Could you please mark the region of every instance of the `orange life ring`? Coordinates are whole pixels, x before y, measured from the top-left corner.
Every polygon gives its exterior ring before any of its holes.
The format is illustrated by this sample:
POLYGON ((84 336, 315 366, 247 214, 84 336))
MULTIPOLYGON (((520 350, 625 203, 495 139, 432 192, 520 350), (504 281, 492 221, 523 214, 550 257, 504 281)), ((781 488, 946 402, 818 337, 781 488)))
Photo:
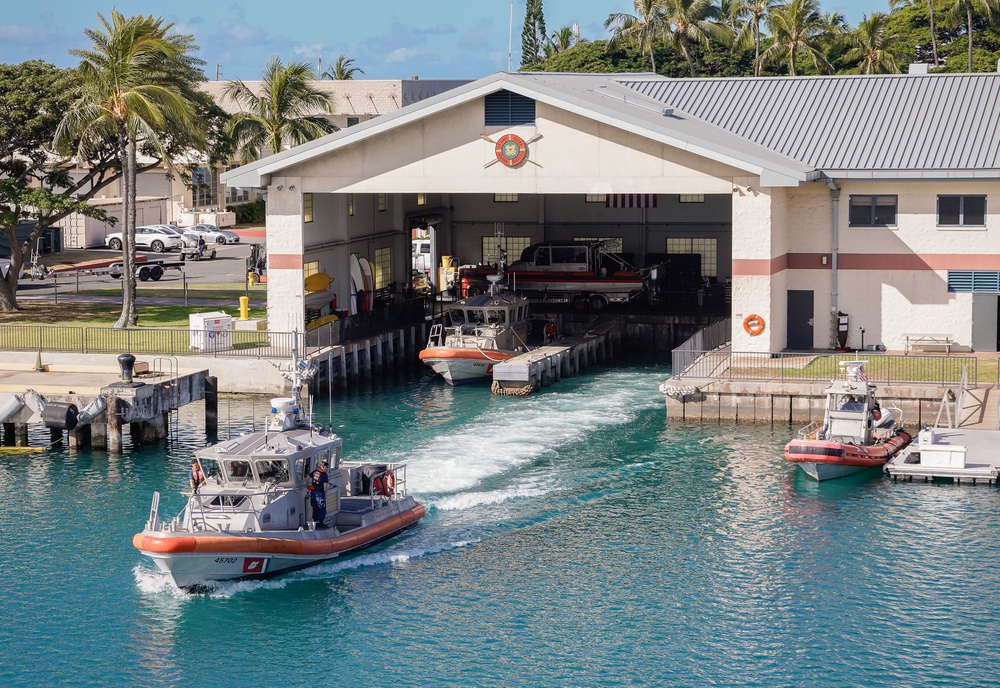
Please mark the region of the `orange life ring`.
POLYGON ((765 330, 765 322, 763 318, 755 314, 750 314, 743 320, 743 328, 749 335, 754 336, 760 335, 765 330))
POLYGON ((378 496, 389 497, 394 494, 395 482, 394 474, 391 470, 387 470, 375 477, 372 482, 373 490, 378 496))

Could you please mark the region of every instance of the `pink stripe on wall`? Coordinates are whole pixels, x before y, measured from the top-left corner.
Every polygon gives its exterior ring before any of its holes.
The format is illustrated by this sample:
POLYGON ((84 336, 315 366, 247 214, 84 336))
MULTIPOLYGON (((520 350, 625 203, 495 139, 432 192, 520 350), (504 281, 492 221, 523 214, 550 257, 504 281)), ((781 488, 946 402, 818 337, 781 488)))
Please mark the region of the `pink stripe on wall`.
POLYGON ((294 269, 301 270, 304 265, 304 257, 300 254, 268 254, 268 270, 294 269))
MULTIPOLYGON (((887 271, 978 270, 1000 270, 1000 254, 971 255, 951 254, 857 254, 843 253, 838 256, 838 269, 847 270, 887 271)), ((830 253, 790 253, 769 259, 733 259, 732 270, 734 276, 767 276, 789 269, 812 270, 830 270, 831 264, 830 253), (822 263, 823 256, 827 257, 827 264, 822 263)))

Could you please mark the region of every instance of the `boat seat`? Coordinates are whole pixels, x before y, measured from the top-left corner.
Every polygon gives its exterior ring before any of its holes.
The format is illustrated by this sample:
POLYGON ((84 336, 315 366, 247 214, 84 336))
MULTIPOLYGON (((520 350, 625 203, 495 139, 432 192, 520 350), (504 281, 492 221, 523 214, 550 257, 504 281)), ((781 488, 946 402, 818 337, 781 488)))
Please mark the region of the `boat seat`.
POLYGON ((364 496, 362 497, 342 497, 340 500, 340 509, 335 516, 335 522, 337 526, 341 526, 356 527, 362 524, 364 515, 374 511, 369 497, 364 496))

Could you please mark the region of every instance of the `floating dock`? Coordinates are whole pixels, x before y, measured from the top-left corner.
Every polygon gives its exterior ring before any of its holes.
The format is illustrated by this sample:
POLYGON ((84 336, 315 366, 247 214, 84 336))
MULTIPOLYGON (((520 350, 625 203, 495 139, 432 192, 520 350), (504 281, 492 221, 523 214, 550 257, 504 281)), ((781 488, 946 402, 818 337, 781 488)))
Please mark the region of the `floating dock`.
POLYGON ((914 442, 885 465, 883 470, 895 480, 901 479, 912 482, 915 478, 927 482, 936 479, 951 479, 956 483, 964 482, 996 484, 1000 473, 1000 430, 964 430, 960 429, 924 428, 914 442))
POLYGON ((493 377, 492 390, 495 394, 521 396, 566 377, 577 374, 582 369, 611 359, 621 347, 623 332, 623 323, 619 318, 594 322, 585 332, 564 338, 550 344, 537 348, 493 366, 493 377))

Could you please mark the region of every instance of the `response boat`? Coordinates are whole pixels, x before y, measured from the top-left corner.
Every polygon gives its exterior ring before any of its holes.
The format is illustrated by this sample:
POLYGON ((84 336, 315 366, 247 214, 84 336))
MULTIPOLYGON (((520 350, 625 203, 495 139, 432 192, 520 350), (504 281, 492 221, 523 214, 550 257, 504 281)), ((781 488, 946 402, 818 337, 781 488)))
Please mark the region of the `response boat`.
POLYGON ((162 520, 159 511, 159 492, 154 493, 149 518, 143 530, 132 538, 134 546, 146 555, 182 589, 199 588, 212 581, 265 578, 355 552, 392 537, 415 525, 424 516, 425 508, 406 492, 406 464, 373 461, 351 462, 342 460, 343 438, 314 425, 300 408, 301 369, 296 361, 292 397, 272 399, 271 415, 264 428, 195 452, 195 456, 206 481, 198 490, 186 492, 186 503, 180 515, 162 520), (323 522, 315 523, 309 495, 310 475, 324 460, 329 463, 326 497, 327 515, 323 522))
POLYGON ((897 408, 881 407, 875 397, 876 385, 868 381, 864 368, 867 361, 846 361, 840 363, 845 379, 832 382, 825 392, 826 398, 823 423, 814 422, 800 430, 797 437, 785 446, 785 459, 797 464, 809 475, 818 480, 832 479, 883 465, 910 443, 911 437, 903 428, 901 411, 897 408))

